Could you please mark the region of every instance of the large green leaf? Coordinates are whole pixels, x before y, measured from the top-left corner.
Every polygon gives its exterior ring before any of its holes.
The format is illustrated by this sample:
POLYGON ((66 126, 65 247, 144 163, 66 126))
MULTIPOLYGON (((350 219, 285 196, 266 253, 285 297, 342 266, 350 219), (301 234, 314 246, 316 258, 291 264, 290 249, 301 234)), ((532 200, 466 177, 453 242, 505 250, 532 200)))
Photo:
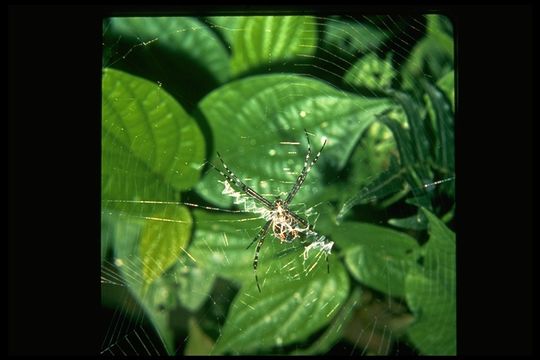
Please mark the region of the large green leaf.
POLYGON ((119 204, 128 212, 139 214, 155 211, 152 206, 128 206, 129 202, 177 200, 176 192, 190 188, 197 182, 204 157, 204 140, 196 123, 172 97, 154 83, 113 69, 105 69, 103 74, 102 115, 102 196, 103 206, 113 208, 119 204))
POLYGON ((273 351, 270 349, 279 349, 286 345, 301 342, 330 322, 347 298, 349 290, 349 279, 343 266, 336 258, 331 256, 330 263, 330 274, 326 270, 326 266, 314 266, 316 262, 312 264, 305 264, 295 253, 280 257, 278 264, 261 271, 266 279, 260 294, 250 283, 243 286, 231 305, 227 320, 214 349, 215 354, 228 353, 241 354, 273 351))
POLYGON ((345 329, 344 324, 348 323, 354 315, 354 310, 358 307, 361 302, 362 291, 360 287, 354 287, 347 301, 341 308, 338 314, 333 319, 331 323, 320 337, 312 343, 311 343, 309 347, 305 349, 297 349, 290 354, 292 355, 310 355, 325 354, 329 352, 332 348, 341 338, 345 329))
POLYGON ((351 234, 360 234, 359 239, 359 245, 347 251, 345 259, 348 268, 355 277, 364 284, 391 296, 397 296, 402 297, 405 293, 405 277, 416 255, 414 251, 417 246, 416 240, 402 233, 371 225, 368 230, 355 228, 351 234))
POLYGON ((427 210, 422 209, 429 222, 429 239, 422 249, 424 253, 423 264, 417 264, 412 267, 406 278, 405 287, 407 303, 415 316, 416 320, 408 331, 408 337, 423 354, 444 355, 454 355, 456 351, 456 325, 455 242, 455 234, 450 230, 434 215, 427 210))
POLYGON ((143 267, 143 276, 146 283, 149 284, 164 273, 172 264, 176 262, 183 249, 187 248, 187 244, 191 236, 192 219, 186 207, 177 205, 162 205, 160 211, 151 214, 142 231, 139 249, 143 267))
POLYGON ((340 249, 344 249, 345 255, 345 264, 354 277, 366 285, 392 296, 404 296, 405 277, 417 255, 418 245, 415 239, 403 233, 382 227, 365 223, 351 222, 345 222, 331 230, 332 238, 340 249))
MULTIPOLYGON (((311 171, 303 187, 297 195, 295 202, 302 203, 315 196, 321 190, 324 172, 320 170, 325 165, 338 169, 344 167, 360 135, 375 119, 375 115, 389 108, 390 100, 383 98, 369 98, 352 95, 336 89, 320 81, 296 75, 269 75, 246 78, 226 85, 209 94, 201 103, 200 107, 208 121, 214 135, 214 148, 219 151, 229 167, 236 175, 259 193, 271 196, 288 193, 303 166, 307 147, 304 129, 309 130, 313 156, 318 152, 324 140, 328 140, 319 162, 311 171)), ((232 199, 222 194, 223 186, 218 183, 223 178, 212 169, 197 186, 198 192, 207 199, 223 206, 231 205, 232 199)), ((217 164, 216 157, 212 155, 213 163, 217 164)))
POLYGON ((188 250, 199 266, 206 272, 235 281, 241 288, 231 307, 228 317, 214 352, 219 353, 251 353, 304 340, 331 320, 347 297, 349 284, 344 267, 333 254, 329 255, 329 274, 324 254, 315 250, 305 254, 305 246, 298 241, 282 244, 269 232, 261 249, 257 271, 262 293, 257 290, 253 268, 254 248, 246 249, 258 232, 264 221, 251 215, 239 214, 213 213, 197 210, 193 212, 196 225, 195 237, 188 250), (298 328, 300 322, 304 325, 300 332, 298 328), (261 313, 269 316, 262 317, 261 313))
POLYGON ((316 23, 314 18, 309 16, 251 16, 236 18, 235 29, 227 28, 221 28, 221 32, 230 32, 226 37, 231 40, 232 51, 231 68, 232 73, 237 75, 247 71, 264 67, 265 71, 275 63, 281 63, 306 55, 310 55, 315 52, 317 40, 316 23))
MULTIPOLYGON (((233 281, 242 282, 247 281, 255 287, 255 282, 252 265, 254 248, 247 250, 246 248, 258 232, 264 221, 252 215, 240 214, 229 214, 221 212, 209 213, 204 211, 194 210, 193 215, 196 228, 193 240, 188 250, 201 269, 208 273, 218 275, 233 281)), ((260 264, 272 260, 266 259, 267 253, 267 248, 263 247, 260 258, 260 264)), ((268 234, 267 243, 273 242, 268 234)))

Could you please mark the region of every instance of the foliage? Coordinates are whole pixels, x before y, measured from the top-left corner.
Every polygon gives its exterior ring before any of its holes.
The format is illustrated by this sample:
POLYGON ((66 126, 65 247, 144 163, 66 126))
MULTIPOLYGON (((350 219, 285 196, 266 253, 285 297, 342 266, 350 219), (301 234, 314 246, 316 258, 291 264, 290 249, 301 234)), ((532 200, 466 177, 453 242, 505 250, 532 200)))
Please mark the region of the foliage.
POLYGON ((367 293, 404 302, 414 320, 398 337, 422 354, 456 354, 455 311, 455 235, 451 228, 455 210, 454 121, 455 102, 452 28, 444 16, 427 15, 426 28, 403 59, 396 59, 399 30, 381 27, 377 18, 277 16, 186 18, 111 18, 104 22, 104 64, 102 86, 102 263, 112 258, 119 276, 158 332, 169 355, 185 343, 184 354, 321 354, 347 337, 347 325, 353 323, 367 293), (336 244, 328 258, 329 273, 322 252, 306 255, 301 241, 282 245, 269 234, 260 254, 258 270, 262 292, 257 291, 252 268, 253 252, 245 249, 265 222, 223 194, 222 177, 205 163, 220 164, 215 152, 219 150, 229 167, 256 191, 273 200, 273 195, 286 195, 302 168, 308 143, 303 129, 307 129, 313 153, 317 153, 326 139, 326 147, 291 206, 336 244), (326 60, 340 56, 346 67, 334 82, 320 76, 318 59, 326 60), (233 293, 216 293, 224 281, 233 293), (189 316, 174 316, 179 309, 189 316), (297 63, 313 65, 294 69, 297 63))

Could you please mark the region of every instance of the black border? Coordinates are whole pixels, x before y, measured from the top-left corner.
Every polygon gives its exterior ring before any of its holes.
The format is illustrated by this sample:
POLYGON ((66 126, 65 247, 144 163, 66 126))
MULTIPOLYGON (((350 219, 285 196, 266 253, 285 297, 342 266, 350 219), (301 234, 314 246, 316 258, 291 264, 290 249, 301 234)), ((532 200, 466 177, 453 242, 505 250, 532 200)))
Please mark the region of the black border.
POLYGON ((8 290, 9 312, 8 348, 10 354, 99 354, 100 330, 99 238, 100 234, 100 128, 101 18, 113 14, 161 14, 170 12, 200 15, 219 12, 314 12, 320 14, 358 12, 380 13, 441 12, 453 20, 456 32, 457 72, 458 79, 456 125, 458 276, 458 354, 526 354, 532 352, 532 258, 534 254, 532 239, 532 136, 537 133, 532 121, 533 69, 532 36, 533 5, 523 3, 516 5, 490 5, 458 6, 425 4, 392 6, 371 5, 364 7, 347 5, 317 6, 192 6, 188 7, 112 6, 9 6, 8 47, 9 71, 8 110, 8 234, 8 290))

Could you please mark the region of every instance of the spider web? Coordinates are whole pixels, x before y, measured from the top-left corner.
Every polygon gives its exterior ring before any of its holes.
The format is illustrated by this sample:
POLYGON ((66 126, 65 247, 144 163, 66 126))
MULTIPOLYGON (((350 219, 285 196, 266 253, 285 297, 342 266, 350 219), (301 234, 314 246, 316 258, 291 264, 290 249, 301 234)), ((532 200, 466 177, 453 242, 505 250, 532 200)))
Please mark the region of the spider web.
MULTIPOLYGON (((101 280, 103 317, 102 355, 217 354, 235 331, 226 322, 233 312, 243 312, 252 323, 265 322, 272 328, 272 314, 259 314, 247 300, 256 292, 252 263, 254 248, 245 249, 264 224, 260 204, 244 197, 233 206, 233 194, 218 173, 205 163, 211 161, 218 166, 215 156, 206 153, 206 158, 191 165, 201 172, 201 178, 189 189, 181 191, 168 185, 160 198, 144 197, 151 192, 155 184, 133 172, 122 174, 135 190, 132 198, 102 198, 102 247, 101 280), (174 262, 165 264, 157 251, 141 257, 141 238, 151 233, 157 243, 161 237, 170 236, 169 230, 160 231, 159 225, 168 223, 189 224, 193 236, 174 255, 174 262), (244 249, 231 259, 229 249, 242 244, 244 249)), ((313 30, 297 44, 298 57, 282 60, 277 49, 267 54, 267 61, 250 69, 238 70, 237 78, 248 78, 252 73, 273 74, 291 71, 310 79, 319 79, 327 85, 326 96, 349 93, 360 96, 379 97, 400 82, 409 93, 423 93, 424 89, 415 79, 438 81, 434 74, 446 74, 444 55, 434 47, 438 34, 429 30, 430 18, 425 16, 346 16, 316 16, 306 19, 313 30), (409 68, 408 76, 399 77, 398 69, 409 68)), ((431 334, 425 335, 420 324, 411 335, 405 332, 417 319, 418 309, 431 309, 430 299, 455 298, 450 288, 439 286, 438 278, 450 283, 454 275, 446 269, 454 267, 451 251, 422 254, 417 261, 423 266, 411 274, 403 263, 393 262, 390 254, 377 275, 387 282, 382 288, 363 283, 361 274, 353 272, 346 299, 335 306, 335 299, 322 293, 312 296, 314 303, 323 298, 320 312, 308 313, 306 323, 317 322, 326 317, 332 320, 319 327, 309 338, 290 343, 278 335, 268 353, 302 354, 327 352, 346 355, 428 353, 437 352, 428 345, 415 345, 415 338, 429 336, 436 338, 456 319, 440 318, 431 334), (402 274, 405 285, 420 289, 417 298, 408 298, 394 284, 395 273, 402 274)), ((289 208, 319 230, 319 221, 334 211, 341 222, 356 221, 386 226, 421 223, 429 221, 413 205, 424 205, 428 195, 443 205, 446 200, 438 191, 445 186, 454 186, 454 174, 416 181, 394 181, 407 178, 388 158, 399 159, 399 147, 390 130, 374 121, 362 134, 347 137, 349 157, 340 161, 337 149, 343 136, 338 130, 308 129, 313 156, 327 138, 329 143, 289 208), (316 195, 326 187, 341 194, 337 204, 316 195), (407 198, 411 203, 395 208, 390 206, 407 198), (348 186, 339 185, 342 178, 349 178, 348 186), (341 161, 345 166, 334 166, 341 161)), ((172 80, 167 70, 174 65, 158 51, 159 46, 184 37, 189 46, 202 37, 211 36, 226 44, 234 37, 249 36, 251 29, 222 17, 192 18, 182 26, 163 27, 155 36, 132 28, 121 29, 121 35, 112 18, 103 22, 103 69, 113 68, 144 78, 171 94, 191 115, 196 112, 198 100, 228 80, 219 78, 223 70, 215 61, 208 64, 214 73, 214 81, 198 82, 180 71, 172 80)), ((226 140, 214 139, 215 143, 227 164, 241 180, 271 201, 286 197, 302 168, 308 146, 302 128, 284 122, 288 114, 272 113, 272 105, 263 105, 262 119, 266 120, 259 130, 259 137, 249 135, 240 124, 229 131, 226 140), (264 133, 277 133, 270 145, 264 140, 264 133), (266 166, 268 171, 253 172, 258 166, 266 166), (260 165, 249 164, 255 158, 260 165)), ((278 275, 284 282, 299 285, 326 272, 324 253, 315 247, 304 259, 306 245, 296 242, 282 244, 269 233, 261 251, 258 275, 264 297, 266 288, 278 275)), ((143 168, 132 153, 103 151, 102 163, 126 164, 127 168, 143 168)), ((337 262, 343 260, 347 264, 370 255, 359 249, 341 258, 330 254, 330 273, 338 271, 337 262)), ((307 92, 283 90, 279 102, 311 100, 307 92)), ((415 233, 420 244, 427 242, 428 234, 410 226, 406 231, 415 233)), ((408 129, 403 112, 394 112, 387 115, 408 129)), ((380 245, 377 251, 392 254, 390 245, 380 245)), ((257 339, 253 339, 253 348, 245 347, 242 353, 255 352, 257 339)), ((131 94, 125 96, 126 106, 130 109, 131 94)), ((296 115, 301 119, 308 115, 299 110, 296 115)), ((225 51, 234 57, 234 50, 227 46, 225 51)), ((247 330, 237 325, 238 336, 247 330)), ((435 113, 437 108, 426 106, 428 112, 435 113)))

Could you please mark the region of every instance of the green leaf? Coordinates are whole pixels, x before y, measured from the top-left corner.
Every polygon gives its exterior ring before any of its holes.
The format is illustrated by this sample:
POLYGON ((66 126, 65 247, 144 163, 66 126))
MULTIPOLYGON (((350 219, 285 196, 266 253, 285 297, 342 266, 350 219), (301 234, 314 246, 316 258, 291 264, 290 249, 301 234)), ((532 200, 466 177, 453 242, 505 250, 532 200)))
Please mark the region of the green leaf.
POLYGON ((437 81, 437 85, 443 92, 449 100, 452 106, 452 111, 455 112, 455 81, 454 70, 452 70, 437 81))
MULTIPOLYGON (((162 76, 159 80, 166 86, 178 79, 178 72, 192 75, 191 79, 202 79, 198 76, 193 76, 193 70, 204 70, 221 83, 227 81, 229 74, 229 57, 225 48, 218 37, 203 23, 195 18, 185 17, 116 17, 109 20, 110 24, 104 34, 105 43, 118 47, 123 45, 124 52, 117 49, 118 56, 113 60, 111 65, 122 65, 115 62, 123 62, 126 57, 130 63, 130 57, 134 57, 143 62, 151 73, 157 75, 161 72, 162 76), (151 71, 155 67, 159 67, 159 72, 151 71), (173 75, 172 80, 168 75, 173 75)), ((185 86, 185 81, 181 81, 182 86, 185 86)))
POLYGON ((332 238, 340 248, 345 250, 345 264, 355 278, 366 285, 391 296, 404 296, 405 277, 409 269, 414 262, 418 248, 417 240, 403 233, 386 228, 369 224, 354 222, 345 222, 332 230, 332 238))
POLYGON ((402 218, 393 218, 388 220, 388 224, 405 229, 418 230, 423 230, 427 228, 427 221, 424 215, 420 212, 416 214, 408 217, 402 218))
POLYGON ((392 53, 389 53, 386 59, 381 59, 374 53, 370 53, 365 55, 355 62, 349 70, 345 73, 344 78, 345 83, 355 86, 362 87, 372 90, 381 91, 389 89, 391 87, 393 78, 396 76, 397 72, 393 69, 392 62, 392 53))
POLYGON ((159 277, 148 286, 143 274, 143 267, 141 258, 139 254, 141 232, 148 220, 132 217, 126 218, 118 217, 115 222, 114 249, 114 263, 119 270, 126 285, 135 298, 142 307, 159 334, 168 353, 173 355, 175 351, 173 330, 169 327, 170 313, 175 305, 175 298, 172 289, 163 277, 159 277))
POLYGON ((384 115, 382 115, 379 120, 390 129, 396 141, 400 156, 401 166, 406 169, 405 176, 411 188, 418 192, 422 193, 424 188, 424 183, 422 179, 426 177, 428 172, 426 168, 427 164, 417 161, 413 148, 413 144, 411 141, 411 137, 409 133, 399 122, 384 115))
POLYGON ((309 355, 324 354, 328 353, 337 342, 341 339, 344 329, 344 324, 348 324, 354 315, 354 310, 360 305, 362 292, 359 287, 354 287, 347 301, 341 308, 338 314, 335 316, 330 325, 321 336, 306 349, 298 349, 292 352, 291 355, 309 355))
POLYGON ((190 318, 189 323, 189 336, 184 355, 188 356, 197 355, 209 355, 214 345, 212 339, 207 335, 203 331, 197 323, 197 322, 194 318, 190 318))
POLYGON ((454 118, 449 104, 441 91, 427 81, 421 81, 424 87, 436 114, 435 118, 438 144, 437 145, 436 159, 438 164, 449 172, 453 172, 454 168, 454 118))
POLYGON ((183 273, 178 278, 178 282, 180 287, 177 293, 180 301, 189 311, 196 312, 208 298, 213 286, 216 274, 208 273, 197 267, 183 265, 188 274, 183 273))
POLYGON ((405 170, 399 166, 392 160, 388 169, 383 171, 367 184, 361 187, 361 189, 355 194, 344 202, 336 218, 337 222, 341 222, 349 212, 355 205, 379 201, 386 197, 400 192, 406 190, 405 174, 405 170))
POLYGON ((233 54, 231 61, 231 72, 236 75, 252 70, 264 67, 265 69, 276 63, 281 63, 288 60, 292 60, 301 56, 311 55, 316 51, 317 35, 315 18, 308 16, 248 16, 239 18, 235 26, 240 29, 227 37, 232 39, 231 43, 233 54))
POLYGON ((326 20, 322 46, 329 52, 333 54, 337 57, 342 57, 349 58, 353 57, 355 53, 361 52, 365 53, 379 47, 388 38, 391 33, 383 30, 368 23, 361 22, 354 20, 335 17, 331 17, 326 20))
MULTIPOLYGON (((359 97, 340 91, 320 81, 296 75, 269 75, 249 77, 226 85, 209 94, 201 103, 200 107, 209 124, 214 136, 214 148, 219 151, 230 169, 249 186, 261 194, 283 194, 288 192, 302 169, 307 151, 307 141, 303 129, 308 129, 313 155, 319 151, 325 138, 328 142, 319 161, 313 168, 302 188, 295 198, 295 202, 302 203, 317 195, 323 184, 323 173, 321 169, 325 163, 337 169, 344 167, 358 139, 367 127, 375 120, 375 116, 391 106, 388 99, 359 97)), ((232 199, 222 194, 223 187, 217 182, 223 180, 220 174, 211 169, 197 186, 197 190, 205 199, 225 207, 232 203, 232 199)), ((213 155, 212 161, 215 165, 217 159, 213 155)))
POLYGON ((396 120, 392 119, 385 115, 382 115, 379 120, 382 123, 388 127, 392 133, 397 144, 400 156, 400 160, 403 166, 413 168, 415 161, 415 157, 410 136, 408 131, 398 122, 396 120))
POLYGON ((324 254, 317 251, 305 254, 303 245, 297 241, 280 244, 269 231, 260 252, 258 272, 262 293, 258 293, 253 270, 254 247, 246 249, 249 244, 258 233, 264 221, 251 215, 239 214, 213 213, 197 210, 193 214, 197 226, 193 240, 188 251, 204 271, 232 280, 242 285, 239 293, 231 306, 228 317, 214 352, 219 353, 250 353, 260 350, 283 346, 292 342, 301 341, 328 323, 348 294, 348 279, 342 264, 331 254, 329 255, 330 271, 328 274, 324 254), (299 332, 297 328, 299 322, 306 322, 305 327, 299 332), (266 318, 261 318, 260 314, 270 314, 275 314, 266 318), (311 320, 307 314, 315 314, 311 320), (299 308, 297 301, 304 305, 299 308), (254 343, 253 336, 259 340, 254 343), (290 319, 290 325, 284 319, 290 319), (328 294, 320 297, 320 293, 328 294))
POLYGON ((163 205, 160 211, 152 214, 142 230, 140 246, 140 256, 142 260, 143 268, 143 276, 146 283, 149 284, 159 277, 177 260, 183 249, 187 248, 188 242, 191 236, 192 220, 189 212, 186 207, 177 205, 163 205))
POLYGON ((396 144, 391 132, 383 125, 379 122, 373 122, 363 135, 353 153, 349 161, 350 169, 350 181, 356 185, 365 185, 375 176, 388 169, 391 159, 397 152, 396 144))
POLYGON ((394 98, 398 101, 403 108, 407 117, 407 121, 410 128, 411 139, 415 158, 422 163, 425 163, 429 157, 429 149, 430 145, 427 131, 425 121, 422 117, 416 103, 408 94, 394 90, 393 94, 394 98))
POLYGON ((236 354, 251 354, 263 351, 273 353, 272 349, 279 349, 287 345, 305 341, 311 335, 328 324, 337 313, 347 298, 349 291, 349 280, 343 265, 334 257, 330 255, 330 274, 326 270, 326 266, 317 266, 311 270, 316 263, 305 266, 297 254, 289 254, 273 260, 279 264, 269 264, 260 272, 267 278, 260 294, 254 286, 248 284, 241 288, 231 305, 227 319, 213 352, 217 354, 229 353, 236 354))
MULTIPOLYGON (((222 277, 237 282, 248 282, 255 287, 255 282, 252 263, 253 263, 254 249, 247 250, 246 248, 257 234, 264 221, 257 217, 247 214, 231 214, 220 212, 211 213, 194 209, 193 215, 196 228, 193 239, 188 250, 190 255, 194 258, 198 266, 207 273, 222 277)), ((260 263, 271 260, 266 260, 267 248, 263 247, 260 257, 260 263)), ((271 242, 271 237, 269 233, 267 242, 271 242)))
POLYGON ((418 264, 411 268, 406 280, 405 285, 407 304, 415 316, 416 320, 408 331, 408 337, 423 354, 436 355, 456 355, 456 308, 455 259, 455 234, 444 225, 437 217, 427 210, 422 209, 429 222, 429 241, 421 247, 424 253, 423 264, 418 264))
POLYGON ((240 27, 246 17, 240 16, 212 16, 210 17, 206 17, 206 21, 210 27, 217 30, 224 38, 230 46, 234 41, 237 33, 244 30, 240 27))
POLYGON ((161 201, 178 199, 177 192, 191 188, 198 180, 204 157, 204 140, 196 123, 171 96, 152 82, 112 69, 104 69, 102 94, 102 205, 107 208, 121 208, 126 211, 140 215, 144 212, 149 213, 155 210, 153 206, 129 206, 130 202, 144 200, 161 201))

